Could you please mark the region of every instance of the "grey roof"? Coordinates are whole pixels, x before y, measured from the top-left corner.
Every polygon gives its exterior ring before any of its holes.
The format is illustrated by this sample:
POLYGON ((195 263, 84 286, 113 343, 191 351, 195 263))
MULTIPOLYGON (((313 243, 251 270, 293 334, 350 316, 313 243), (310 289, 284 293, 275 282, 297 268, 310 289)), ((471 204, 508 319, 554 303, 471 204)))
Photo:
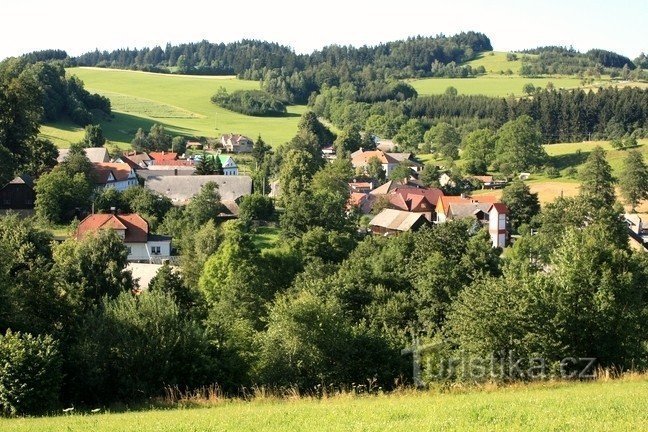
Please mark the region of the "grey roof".
POLYGON ((425 215, 422 213, 416 213, 392 209, 384 209, 370 221, 370 226, 377 226, 389 229, 401 231, 409 231, 421 218, 425 219, 425 215))
MULTIPOLYGON (((104 147, 94 147, 90 148, 85 148, 84 150, 89 160, 94 163, 105 162, 109 162, 110 158, 107 149, 104 147)), ((65 158, 69 152, 69 149, 59 149, 59 155, 57 159, 57 162, 61 163, 65 158)))
POLYGON ((147 179, 151 177, 176 176, 192 176, 195 171, 195 167, 177 167, 177 175, 174 169, 142 169, 137 171, 138 176, 142 178, 147 179))
POLYGON ((467 203, 455 203, 451 202, 449 205, 449 211, 453 218, 461 218, 472 217, 479 211, 487 213, 492 203, 481 203, 477 202, 467 203))
POLYGON ((32 188, 33 188, 33 179, 27 174, 21 174, 13 179, 7 184, 24 184, 32 188))
POLYGON ((219 187, 219 192, 223 201, 232 201, 236 200, 242 196, 251 194, 252 190, 252 180, 250 176, 242 175, 237 176, 215 175, 165 175, 163 176, 149 176, 146 180, 145 187, 171 199, 174 204, 185 204, 194 196, 199 193, 203 185, 209 182, 215 182, 219 187))

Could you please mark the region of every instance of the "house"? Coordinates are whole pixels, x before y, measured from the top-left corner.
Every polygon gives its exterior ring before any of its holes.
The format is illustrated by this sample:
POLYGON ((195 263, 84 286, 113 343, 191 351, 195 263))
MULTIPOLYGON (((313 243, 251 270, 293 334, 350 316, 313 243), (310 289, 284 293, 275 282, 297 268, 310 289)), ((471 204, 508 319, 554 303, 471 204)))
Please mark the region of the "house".
POLYGON ((225 134, 221 136, 221 144, 226 152, 233 153, 251 153, 253 146, 253 141, 247 137, 242 135, 231 133, 233 134, 225 134))
POLYGON ((134 169, 127 163, 93 163, 93 170, 95 181, 95 185, 100 188, 106 188, 110 187, 122 191, 139 184, 137 175, 134 169))
POLYGON ((175 152, 169 152, 163 151, 161 152, 150 152, 149 155, 151 159, 148 164, 149 166, 158 164, 162 162, 174 161, 178 160, 178 154, 175 152))
POLYGON ((128 261, 147 261, 167 259, 171 256, 171 237, 154 235, 149 232, 149 223, 138 214, 110 214, 94 214, 90 215, 81 221, 76 231, 76 239, 79 240, 102 229, 110 229, 116 231, 128 249, 128 261))
POLYGON ((33 210, 36 196, 33 187, 33 180, 26 173, 15 178, 0 188, 0 210, 33 210))
POLYGON ((399 162, 408 165, 416 174, 424 169, 424 165, 414 160, 414 156, 411 152, 407 152, 395 153, 391 152, 387 154, 399 162))
POLYGON ((367 193, 359 192, 351 192, 350 195, 347 208, 351 209, 352 208, 356 208, 363 214, 368 214, 372 211, 374 203, 378 198, 374 196, 367 193))
POLYGON ((506 186, 508 182, 505 180, 497 180, 492 176, 488 175, 484 175, 480 176, 472 176, 468 179, 474 180, 482 184, 482 189, 497 189, 502 188, 506 186))
POLYGON ((335 147, 332 145, 324 147, 321 149, 322 155, 322 157, 328 161, 331 162, 337 158, 335 147))
POLYGON ((487 195, 483 195, 473 198, 469 198, 463 196, 440 196, 435 207, 436 215, 436 223, 443 223, 449 220, 456 220, 470 217, 475 218, 482 223, 488 219, 486 215, 490 207, 490 205, 497 201, 495 197, 487 195))
POLYGON ((628 228, 629 239, 631 247, 644 252, 648 249, 648 214, 644 213, 632 213, 630 214, 624 214, 624 219, 628 228))
POLYGON ((361 149, 351 154, 352 167, 357 168, 365 168, 374 157, 379 160, 386 176, 388 176, 391 172, 400 162, 388 154, 380 150, 368 151, 364 151, 361 147, 361 149))
POLYGON ((146 169, 152 160, 150 156, 145 152, 139 153, 135 151, 131 151, 123 154, 115 159, 114 162, 122 163, 126 163, 130 165, 133 169, 137 170, 142 169, 146 169))
POLYGON ((502 203, 492 203, 488 211, 488 228, 494 249, 498 247, 504 248, 506 244, 508 234, 507 227, 507 218, 508 210, 506 205, 502 203))
POLYGON ((395 189, 391 194, 387 195, 388 199, 388 206, 391 208, 411 212, 424 214, 429 223, 436 220, 436 207, 439 197, 443 196, 443 191, 436 188, 421 188, 401 187, 395 189))
POLYGON ((384 209, 370 221, 369 225, 373 234, 378 235, 396 235, 408 231, 414 231, 429 224, 424 214, 392 209, 384 209))
POLYGON ((231 175, 169 175, 165 176, 149 176, 145 182, 145 187, 163 196, 169 197, 175 205, 184 205, 188 203, 192 197, 199 193, 203 185, 209 182, 217 183, 222 202, 235 214, 237 214, 237 204, 242 196, 249 195, 252 193, 252 181, 251 177, 244 175, 239 175, 235 176, 231 175))
POLYGON ((197 141, 188 141, 186 144, 186 148, 189 149, 197 150, 201 150, 203 149, 203 145, 201 142, 197 141))
MULTIPOLYGON (((110 162, 110 157, 106 148, 104 147, 93 147, 91 148, 84 148, 84 151, 89 160, 93 163, 110 162)), ((62 163, 69 153, 69 149, 59 149, 59 155, 56 162, 62 163)))
POLYGON ((418 188, 420 187, 418 183, 415 183, 410 180, 390 180, 382 185, 374 189, 370 193, 373 195, 379 196, 383 195, 387 195, 392 192, 396 189, 405 187, 410 188, 418 188))

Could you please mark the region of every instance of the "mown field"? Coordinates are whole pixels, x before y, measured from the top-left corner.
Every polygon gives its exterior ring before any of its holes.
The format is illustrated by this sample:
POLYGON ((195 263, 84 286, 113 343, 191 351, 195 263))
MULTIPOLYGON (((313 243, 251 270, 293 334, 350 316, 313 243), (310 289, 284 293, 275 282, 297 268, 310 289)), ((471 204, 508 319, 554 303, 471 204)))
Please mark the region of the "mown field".
MULTIPOLYGON (((155 123, 162 124, 174 135, 218 137, 223 133, 242 133, 255 139, 260 133, 271 146, 281 144, 294 136, 300 115, 305 111, 305 106, 288 106, 288 114, 283 117, 252 117, 226 110, 211 103, 210 98, 221 87, 225 87, 228 91, 258 89, 260 84, 255 81, 240 80, 233 77, 180 76, 95 68, 70 68, 67 72, 83 80, 88 90, 109 97, 112 103, 114 118, 100 121, 106 137, 113 143, 121 147, 127 147, 139 127, 148 129, 155 123)), ((59 147, 66 147, 83 137, 83 130, 70 122, 63 121, 41 127, 41 135, 53 140, 59 147)))
POLYGON ((415 88, 419 95, 424 95, 443 94, 448 87, 455 87, 460 95, 484 95, 494 97, 504 97, 509 95, 520 96, 524 95, 523 86, 528 83, 532 83, 534 86, 545 88, 548 82, 552 82, 555 88, 563 88, 570 89, 580 87, 580 78, 560 76, 556 76, 539 78, 527 78, 514 75, 502 75, 488 74, 474 78, 428 78, 413 80, 409 83, 415 88))
POLYGON ((3 432, 70 431, 114 432, 119 431, 147 432, 255 431, 387 431, 558 431, 579 430, 612 432, 648 430, 648 411, 645 404, 648 399, 648 380, 645 376, 616 381, 584 383, 554 383, 527 385, 488 390, 444 393, 435 392, 407 393, 366 397, 340 396, 322 400, 298 398, 292 400, 258 399, 251 402, 217 402, 213 407, 158 410, 112 414, 77 415, 43 418, 17 419, 0 419, 0 428, 3 432))

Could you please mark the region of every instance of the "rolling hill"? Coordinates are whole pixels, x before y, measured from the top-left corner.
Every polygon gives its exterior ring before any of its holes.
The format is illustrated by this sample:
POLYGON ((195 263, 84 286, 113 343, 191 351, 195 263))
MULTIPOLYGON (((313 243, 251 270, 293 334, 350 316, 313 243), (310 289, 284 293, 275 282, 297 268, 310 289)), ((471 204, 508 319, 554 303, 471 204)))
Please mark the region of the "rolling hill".
MULTIPOLYGON (((146 129, 156 123, 163 124, 168 131, 175 135, 217 137, 224 133, 240 133, 255 139, 260 133, 271 146, 281 144, 294 136, 300 116, 305 110, 305 106, 288 106, 288 115, 281 117, 251 117, 223 109, 211 103, 209 98, 222 86, 229 91, 259 89, 259 82, 220 76, 193 76, 173 75, 121 70, 94 68, 71 68, 66 72, 83 80, 87 89, 110 98, 113 110, 113 118, 102 119, 101 124, 108 141, 122 147, 127 147, 139 127, 146 129)), ((66 147, 82 138, 84 131, 66 120, 43 125, 41 135, 52 140, 60 147, 66 147)))

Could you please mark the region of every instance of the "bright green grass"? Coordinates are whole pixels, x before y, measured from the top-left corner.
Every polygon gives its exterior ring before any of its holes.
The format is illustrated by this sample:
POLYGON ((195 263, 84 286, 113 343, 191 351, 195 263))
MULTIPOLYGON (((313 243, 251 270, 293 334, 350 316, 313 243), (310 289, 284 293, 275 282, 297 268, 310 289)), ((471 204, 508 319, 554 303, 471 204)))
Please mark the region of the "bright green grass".
POLYGON ((631 381, 622 381, 525 386, 487 391, 441 394, 435 392, 398 394, 373 397, 358 397, 344 396, 321 400, 304 399, 290 400, 259 400, 251 402, 226 402, 210 408, 181 409, 135 412, 119 414, 77 415, 65 417, 0 420, 0 429, 4 432, 43 431, 82 431, 105 432, 128 431, 146 432, 252 431, 531 431, 639 431, 648 429, 648 411, 645 404, 648 399, 648 381, 644 378, 631 381))
POLYGON ((276 227, 265 226, 256 228, 252 236, 252 240, 256 247, 261 250, 265 250, 274 249, 277 245, 279 241, 279 237, 280 229, 276 227))
POLYGON ((413 80, 409 83, 415 88, 419 95, 424 95, 443 94, 449 86, 455 87, 460 95, 482 95, 494 97, 504 97, 510 95, 523 96, 523 86, 528 83, 532 83, 534 86, 545 88, 548 82, 552 82, 555 88, 576 88, 580 86, 580 79, 573 77, 564 77, 560 76, 537 78, 528 78, 516 76, 486 75, 473 78, 428 78, 413 80))
POLYGON ((479 53, 476 58, 464 64, 469 65, 475 68, 481 66, 485 68, 487 73, 492 74, 496 74, 503 73, 510 69, 514 74, 518 74, 522 63, 521 58, 524 54, 517 54, 518 59, 514 61, 507 61, 507 52, 490 51, 488 52, 479 53))
MULTIPOLYGON (((275 146, 289 140, 295 134, 300 115, 305 111, 305 106, 290 106, 285 117, 252 117, 226 110, 211 103, 210 98, 222 86, 229 91, 259 89, 259 82, 242 80, 231 77, 181 76, 95 68, 70 68, 67 72, 83 80, 87 89, 109 97, 113 105, 114 118, 101 121, 106 137, 112 142, 128 146, 138 128, 148 129, 155 123, 163 124, 170 133, 179 135, 217 137, 224 133, 241 133, 255 139, 260 133, 266 142, 275 146)), ((82 138, 84 131, 68 122, 59 122, 43 126, 41 133, 51 139, 58 145, 64 147, 82 138)))

